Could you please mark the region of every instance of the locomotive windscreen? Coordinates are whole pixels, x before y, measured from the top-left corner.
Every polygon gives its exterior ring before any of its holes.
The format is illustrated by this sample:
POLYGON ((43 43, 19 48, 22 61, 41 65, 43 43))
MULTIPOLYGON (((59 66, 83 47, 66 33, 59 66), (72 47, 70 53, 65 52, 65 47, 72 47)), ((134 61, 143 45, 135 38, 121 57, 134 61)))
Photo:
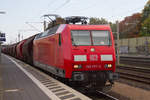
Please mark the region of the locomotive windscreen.
POLYGON ((112 45, 110 36, 110 32, 105 30, 91 30, 93 31, 85 30, 72 30, 71 32, 72 40, 71 38, 72 42, 72 45, 79 46, 87 46, 96 45, 94 46, 98 45, 100 46, 103 45, 112 45))

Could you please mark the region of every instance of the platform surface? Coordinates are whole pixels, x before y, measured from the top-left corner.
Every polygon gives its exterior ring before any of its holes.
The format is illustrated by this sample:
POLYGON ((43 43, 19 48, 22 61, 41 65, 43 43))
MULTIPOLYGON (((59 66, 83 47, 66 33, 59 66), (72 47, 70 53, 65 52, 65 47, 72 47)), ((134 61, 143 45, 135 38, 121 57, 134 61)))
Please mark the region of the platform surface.
POLYGON ((75 90, 59 81, 48 75, 35 68, 34 67, 23 62, 12 57, 4 55, 2 55, 2 60, 0 64, 0 100, 90 100, 92 99, 75 90))
POLYGON ((41 89, 37 87, 31 79, 23 73, 23 71, 18 68, 11 60, 6 57, 7 56, 2 55, 2 60, 0 64, 0 84, 1 82, 0 91, 0 100, 51 100, 46 94, 41 91, 41 89))

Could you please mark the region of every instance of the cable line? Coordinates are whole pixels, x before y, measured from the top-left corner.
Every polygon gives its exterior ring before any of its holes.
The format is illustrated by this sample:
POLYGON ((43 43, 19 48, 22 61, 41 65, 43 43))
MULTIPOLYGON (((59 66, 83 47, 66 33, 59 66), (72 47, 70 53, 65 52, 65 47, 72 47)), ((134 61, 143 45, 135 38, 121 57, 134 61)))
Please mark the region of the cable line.
POLYGON ((60 9, 62 8, 72 0, 67 0, 57 8, 53 11, 55 12, 60 9))

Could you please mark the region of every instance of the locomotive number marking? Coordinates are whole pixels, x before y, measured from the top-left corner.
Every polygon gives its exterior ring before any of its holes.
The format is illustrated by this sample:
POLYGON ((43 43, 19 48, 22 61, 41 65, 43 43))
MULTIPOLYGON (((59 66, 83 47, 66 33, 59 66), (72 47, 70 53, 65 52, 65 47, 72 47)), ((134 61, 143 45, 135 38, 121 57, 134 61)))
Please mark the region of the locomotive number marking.
POLYGON ((87 65, 86 68, 101 68, 101 65, 87 65))

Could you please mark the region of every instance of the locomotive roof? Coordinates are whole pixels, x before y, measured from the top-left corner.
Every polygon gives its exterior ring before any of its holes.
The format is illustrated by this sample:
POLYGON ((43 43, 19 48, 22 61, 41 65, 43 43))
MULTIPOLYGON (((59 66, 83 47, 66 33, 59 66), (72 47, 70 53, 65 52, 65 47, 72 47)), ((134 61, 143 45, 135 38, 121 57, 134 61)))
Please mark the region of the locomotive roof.
POLYGON ((111 30, 110 26, 108 25, 84 25, 70 24, 61 24, 57 30, 56 33, 61 33, 65 27, 67 27, 72 30, 111 30))

